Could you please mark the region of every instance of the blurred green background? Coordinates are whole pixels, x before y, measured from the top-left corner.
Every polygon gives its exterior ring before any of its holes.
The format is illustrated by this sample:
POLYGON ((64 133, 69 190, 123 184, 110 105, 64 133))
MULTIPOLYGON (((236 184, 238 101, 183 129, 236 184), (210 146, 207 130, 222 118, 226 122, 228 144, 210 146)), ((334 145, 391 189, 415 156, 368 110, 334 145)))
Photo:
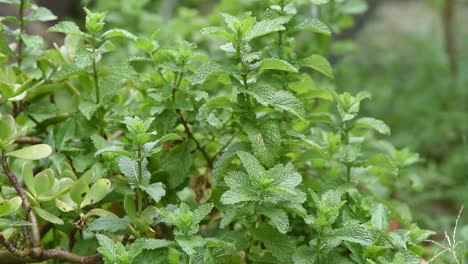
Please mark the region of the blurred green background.
MULTIPOLYGON (((337 79, 332 85, 341 92, 346 91, 353 93, 364 90, 370 91, 374 99, 364 105, 364 114, 383 120, 392 128, 392 135, 387 139, 398 148, 406 148, 420 154, 421 161, 408 172, 408 179, 400 184, 409 184, 393 195, 409 204, 415 219, 422 227, 434 230, 441 236, 444 230, 452 230, 458 213, 463 204, 468 205, 468 0, 334 0, 340 6, 342 15, 338 16, 329 15, 334 36, 331 40, 319 40, 312 43, 309 35, 302 36, 298 44, 301 49, 326 53, 334 63, 337 79)), ((161 44, 184 40, 206 45, 199 32, 204 26, 220 24, 219 12, 241 14, 249 10, 256 14, 261 13, 270 2, 266 0, 127 0, 118 1, 100 0, 75 0, 49 1, 43 0, 38 3, 47 6, 62 19, 73 19, 83 24, 84 13, 81 7, 87 6, 95 10, 108 11, 107 21, 111 27, 120 27, 140 36, 147 36, 156 31, 161 44)), ((468 207, 461 217, 458 230, 461 238, 468 240, 468 207)), ((107 59, 117 61, 137 53, 132 46, 122 43, 123 50, 128 51, 107 59)), ((59 36, 47 35, 45 25, 34 25, 30 30, 45 34, 50 43, 62 41, 59 36)), ((0 13, 7 13, 8 10, 0 8, 0 13)), ((296 0, 302 3, 313 0, 296 0)))

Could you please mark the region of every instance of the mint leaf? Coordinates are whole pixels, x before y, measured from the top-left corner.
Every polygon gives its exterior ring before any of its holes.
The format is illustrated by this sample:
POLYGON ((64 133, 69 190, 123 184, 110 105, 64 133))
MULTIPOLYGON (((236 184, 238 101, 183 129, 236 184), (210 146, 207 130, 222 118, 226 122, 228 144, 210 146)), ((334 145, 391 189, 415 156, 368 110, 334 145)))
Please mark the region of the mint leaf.
POLYGON ((289 21, 289 18, 285 17, 280 17, 275 19, 269 20, 263 20, 254 24, 253 26, 247 34, 245 38, 248 42, 249 41, 253 39, 273 32, 286 30, 284 29, 286 28, 282 25, 289 21))
POLYGON ((78 106, 78 108, 83 115, 87 120, 91 120, 91 119, 96 111, 98 106, 95 102, 83 101, 82 100, 78 106))
POLYGON ((283 263, 288 263, 290 262, 295 249, 295 244, 289 237, 285 235, 280 233, 268 225, 262 224, 257 228, 252 230, 252 234, 255 239, 261 241, 270 252, 273 256, 283 263))
POLYGON ((83 47, 81 48, 79 48, 75 56, 75 64, 78 68, 83 69, 93 64, 94 60, 95 60, 96 54, 89 50, 83 47))
POLYGON ((280 208, 269 206, 270 207, 265 207, 260 209, 259 213, 260 213, 266 216, 270 219, 271 223, 272 226, 276 228, 279 232, 284 234, 288 231, 289 227, 289 221, 288 216, 285 211, 280 208))
POLYGON ((260 62, 259 71, 270 70, 277 70, 289 72, 293 72, 297 73, 298 69, 288 62, 283 60, 271 58, 267 58, 269 59, 265 59, 260 62))
POLYGON ((92 231, 107 232, 115 233, 115 232, 127 230, 127 225, 129 224, 129 220, 125 218, 120 218, 116 216, 112 215, 107 215, 109 216, 104 216, 99 218, 95 220, 89 225, 89 229, 92 231))
POLYGON ((62 21, 55 25, 50 28, 49 27, 49 32, 57 32, 66 34, 71 35, 77 36, 81 38, 83 38, 87 36, 87 34, 86 34, 80 30, 78 26, 73 22, 69 21, 62 21))
POLYGON ((356 120, 354 123, 353 127, 356 128, 369 128, 373 129, 381 134, 389 136, 391 132, 389 127, 382 121, 377 119, 366 117, 365 118, 361 118, 356 120))
POLYGON ((201 236, 195 235, 197 236, 176 236, 176 241, 183 251, 189 255, 193 255, 197 252, 198 248, 203 247, 206 243, 206 242, 201 236))
POLYGON ((126 177, 129 184, 132 190, 141 185, 146 185, 149 180, 151 175, 147 169, 147 165, 148 163, 147 159, 143 159, 141 166, 142 175, 139 174, 138 162, 130 158, 125 156, 121 156, 118 160, 118 165, 120 170, 124 175, 126 177), (142 182, 140 183, 139 179, 140 175, 142 182))
POLYGON ((382 230, 383 231, 387 231, 390 225, 390 218, 391 216, 390 211, 387 207, 382 204, 378 204, 374 205, 372 211, 371 221, 370 221, 372 225, 382 230))
POLYGON ((329 231, 326 234, 327 239, 346 241, 363 245, 367 246, 373 244, 373 239, 371 233, 364 227, 360 225, 352 224, 348 224, 341 228, 329 231))
POLYGON ((48 9, 44 7, 39 7, 35 5, 32 5, 30 14, 24 18, 25 22, 42 21, 49 21, 57 19, 57 17, 48 9))
POLYGON ((262 122, 259 127, 255 127, 251 124, 247 124, 244 126, 244 130, 248 136, 252 146, 252 149, 255 155, 265 166, 270 167, 274 165, 280 154, 281 148, 281 136, 278 124, 274 122, 262 122))
POLYGON ((136 36, 129 32, 125 30, 121 29, 110 29, 102 34, 100 38, 107 39, 115 37, 121 37, 130 39, 135 40, 136 38, 136 36))
POLYGON ((303 119, 305 115, 305 110, 302 101, 297 98, 291 93, 283 90, 279 90, 268 84, 262 83, 252 86, 252 90, 248 91, 259 103, 265 106, 271 106, 291 113, 303 119))
POLYGON ((332 33, 329 27, 321 21, 319 19, 313 18, 306 18, 298 23, 294 28, 296 30, 309 30, 313 32, 325 35, 330 36, 332 33))
POLYGON ((158 182, 159 183, 154 183, 147 186, 141 186, 142 191, 143 190, 157 203, 160 201, 163 196, 165 196, 166 192, 162 183, 158 182))
POLYGON ((334 80, 334 76, 332 68, 330 64, 327 59, 319 55, 313 55, 300 61, 301 66, 311 68, 321 73, 327 77, 334 80))
POLYGON ((105 263, 114 264, 125 264, 130 262, 130 257, 124 246, 119 242, 115 242, 107 236, 101 234, 97 234, 96 237, 98 240, 100 246, 96 250, 104 257, 105 263))
POLYGON ((317 258, 315 250, 310 247, 306 246, 302 246, 298 248, 297 248, 292 258, 294 264, 315 264, 316 262, 316 258, 317 258))
POLYGON ((220 65, 215 63, 210 63, 212 64, 208 64, 201 67, 193 74, 191 79, 190 82, 192 85, 200 84, 204 84, 208 79, 215 75, 225 73, 225 69, 224 67, 220 65))

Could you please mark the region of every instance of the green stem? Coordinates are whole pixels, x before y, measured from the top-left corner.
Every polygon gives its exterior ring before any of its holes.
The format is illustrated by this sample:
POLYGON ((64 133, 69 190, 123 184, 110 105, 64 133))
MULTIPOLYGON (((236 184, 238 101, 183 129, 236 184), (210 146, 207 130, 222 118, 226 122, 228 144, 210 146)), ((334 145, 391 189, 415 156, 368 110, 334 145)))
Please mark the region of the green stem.
POLYGON ((321 227, 317 235, 316 251, 318 257, 321 247, 321 241, 322 229, 321 227))
POLYGON ((18 46, 17 63, 19 68, 21 68, 22 61, 22 57, 23 43, 22 36, 24 32, 24 0, 21 0, 20 3, 19 10, 20 28, 19 26, 20 32, 18 40, 18 46))
POLYGON ((93 59, 93 65, 92 63, 93 72, 93 76, 95 88, 95 92, 96 104, 99 104, 100 102, 100 94, 98 82, 98 74, 96 65, 96 61, 97 60, 93 59))
MULTIPOLYGON (((137 152, 138 158, 137 162, 138 170, 138 181, 141 185, 142 179, 142 169, 141 150, 141 146, 138 146, 138 154, 137 152)), ((137 203, 138 211, 138 215, 141 215, 143 206, 143 193, 140 188, 137 188, 137 193, 138 205, 137 203)))
POLYGON ((347 174, 346 172, 347 178, 347 182, 351 182, 351 166, 350 164, 346 164, 347 174))
MULTIPOLYGON (((99 78, 97 69, 96 64, 96 59, 94 56, 93 61, 92 67, 93 71, 93 76, 95 88, 95 92, 96 104, 99 104, 100 102, 100 93, 99 89, 98 78, 99 78)), ((93 53, 95 56, 96 48, 95 37, 93 34, 93 38, 92 45, 93 53)))

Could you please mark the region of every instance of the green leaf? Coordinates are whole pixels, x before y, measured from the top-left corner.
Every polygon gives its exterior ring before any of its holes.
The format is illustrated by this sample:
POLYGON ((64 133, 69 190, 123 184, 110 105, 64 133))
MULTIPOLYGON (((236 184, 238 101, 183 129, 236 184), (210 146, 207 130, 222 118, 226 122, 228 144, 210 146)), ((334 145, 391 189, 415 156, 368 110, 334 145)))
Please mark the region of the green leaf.
POLYGON ((289 227, 289 221, 288 216, 285 211, 280 208, 274 207, 264 207, 260 209, 260 213, 270 218, 271 224, 274 227, 281 233, 284 234, 288 231, 289 227))
POLYGON ((78 180, 71 189, 69 194, 72 201, 78 205, 81 204, 81 203, 89 192, 89 185, 82 180, 78 180))
POLYGON ((96 111, 98 106, 95 102, 83 101, 81 101, 78 107, 78 108, 83 115, 87 120, 91 120, 91 119, 96 111))
POLYGON ((389 136, 391 133, 390 129, 383 121, 372 118, 366 117, 365 118, 361 118, 356 120, 353 125, 353 128, 370 128, 375 130, 381 134, 389 136))
POLYGON ((365 246, 373 244, 373 239, 371 234, 369 230, 362 226, 354 224, 346 224, 344 227, 337 229, 329 231, 326 234, 327 239, 346 241, 363 245, 365 246))
POLYGON ((120 146, 111 146, 109 147, 103 148, 98 150, 95 154, 95 157, 103 153, 108 153, 108 152, 116 154, 123 156, 129 157, 130 158, 134 156, 129 152, 127 151, 122 147, 120 146))
POLYGON ((198 69, 192 76, 190 82, 193 85, 199 84, 203 84, 211 77, 218 74, 223 74, 227 71, 226 70, 223 66, 220 65, 215 63, 211 63, 211 64, 204 65, 199 68, 198 69))
POLYGON ((63 220, 56 216, 52 214, 47 211, 37 207, 32 207, 33 210, 38 216, 47 221, 55 224, 62 225, 64 224, 63 220))
POLYGON ((147 167, 148 162, 147 159, 144 159, 141 164, 141 171, 142 173, 139 177, 139 171, 138 162, 130 158, 125 156, 121 156, 118 160, 118 165, 120 170, 126 178, 131 188, 134 189, 142 184, 142 185, 146 185, 144 183, 149 181, 151 175, 148 170, 147 167), (141 175, 142 181, 141 183, 139 180, 141 175))
POLYGON ((234 36, 222 28, 220 27, 215 27, 211 26, 213 27, 207 27, 200 30, 201 34, 205 35, 210 34, 216 35, 221 37, 226 40, 230 41, 234 41, 234 36))
POLYGON ((29 222, 24 220, 12 220, 4 219, 0 218, 0 229, 4 229, 14 227, 24 227, 33 225, 29 222))
POLYGON ((89 229, 92 231, 105 232, 115 233, 119 231, 122 231, 127 230, 127 226, 130 222, 125 218, 119 218, 113 215, 109 215, 107 216, 101 217, 95 220, 89 225, 89 229))
POLYGON ((293 263, 296 264, 315 264, 315 261, 317 257, 316 255, 316 251, 310 247, 306 246, 302 246, 298 248, 297 248, 293 256, 292 255, 293 263))
POLYGON ((207 203, 201 205, 196 209, 193 212, 193 216, 192 223, 195 224, 199 224, 212 210, 214 205, 212 204, 214 203, 207 203))
POLYGON ((66 65, 62 65, 52 76, 52 80, 55 81, 62 81, 70 78, 76 75, 78 75, 82 73, 84 73, 83 69, 78 68, 76 65, 72 64, 64 64, 66 65))
POLYGON ((275 89, 274 87, 268 84, 264 83, 260 83, 252 87, 252 89, 248 92, 261 104, 265 106, 272 106, 291 113, 303 119, 305 115, 305 110, 302 101, 297 98, 291 93, 287 91, 275 89))
POLYGON ((142 190, 143 190, 149 195, 150 195, 153 200, 157 203, 160 201, 163 196, 165 196, 166 192, 164 188, 164 185, 160 182, 156 183, 154 183, 150 185, 146 186, 141 186, 142 190))
POLYGON ((297 73, 298 69, 286 61, 280 60, 281 59, 267 58, 269 59, 265 59, 260 62, 259 71, 270 70, 277 70, 289 72, 293 72, 297 73))
POLYGON ((136 38, 136 36, 129 32, 125 30, 121 29, 110 29, 102 34, 101 37, 103 40, 115 37, 121 37, 130 39, 135 40, 136 38))
POLYGON ((29 15, 24 18, 25 22, 39 21, 49 21, 57 19, 57 17, 48 9, 43 7, 39 7, 35 5, 33 5, 31 9, 31 13, 29 15))
POLYGON ((135 85, 139 85, 141 83, 140 78, 140 76, 135 70, 132 66, 127 63, 122 63, 118 64, 112 64, 105 73, 104 71, 102 75, 106 75, 117 76, 129 81, 135 85))
POLYGON ((384 231, 387 231, 390 225, 390 218, 391 216, 390 211, 387 207, 382 204, 378 203, 373 207, 372 212, 371 221, 370 221, 372 225, 384 231))
POLYGON ((193 255, 197 252, 196 249, 204 246, 206 242, 202 237, 197 235, 192 235, 194 236, 176 236, 176 241, 183 251, 189 255, 193 255))
POLYGON ((240 159, 243 166, 246 170, 250 177, 260 177, 266 173, 265 169, 264 168, 256 158, 255 156, 247 152, 243 151, 238 151, 237 154, 240 159))
POLYGON ((157 49, 158 47, 158 43, 148 38, 144 38, 140 37, 135 39, 134 44, 136 48, 140 49, 149 53, 151 53, 157 49))
POLYGON ((286 235, 280 233, 269 225, 262 224, 257 228, 252 230, 252 234, 255 239, 261 241, 270 252, 273 256, 283 263, 287 263, 291 262, 292 255, 294 254, 295 247, 295 243, 286 235))
POLYGON ((213 167, 212 176, 213 183, 215 186, 218 182, 220 178, 221 179, 227 171, 228 168, 232 160, 234 160, 237 156, 237 151, 242 150, 247 151, 249 148, 249 144, 245 142, 239 142, 233 144, 227 148, 225 152, 220 156, 216 160, 213 167))
POLYGON ((79 36, 77 37, 83 38, 87 36, 87 34, 86 34, 80 30, 78 26, 73 22, 69 21, 62 21, 55 25, 50 28, 49 27, 49 32, 58 32, 70 35, 79 36))
POLYGON ((107 261, 109 261, 105 263, 119 264, 130 263, 130 261, 128 253, 124 246, 119 242, 115 242, 107 236, 100 234, 96 234, 96 238, 97 238, 100 246, 96 249, 103 257, 107 261))
POLYGON ((163 156, 161 162, 161 171, 166 172, 169 176, 168 180, 168 184, 169 188, 175 188, 181 184, 189 175, 190 168, 192 164, 192 155, 191 153, 195 146, 192 141, 187 141, 172 148, 167 155, 163 156))
POLYGON ((333 69, 327 59, 319 55, 313 55, 300 61, 301 66, 311 68, 321 73, 327 77, 331 79, 334 79, 333 69))
POLYGON ((2 95, 2 100, 6 100, 14 96, 15 92, 14 93, 14 89, 12 86, 13 84, 8 83, 4 81, 0 81, 0 92, 2 95))
POLYGON ((87 67, 92 65, 95 59, 96 55, 94 52, 86 48, 82 47, 80 47, 76 53, 75 58, 75 64, 79 69, 83 69, 87 67))
POLYGON ((0 198, 0 216, 10 215, 11 214, 15 212, 21 207, 22 201, 20 197, 19 196, 15 196, 9 200, 4 200, 0 198))
POLYGON ((102 200, 109 192, 111 188, 111 184, 110 180, 106 179, 102 178, 104 179, 100 179, 93 184, 89 190, 88 194, 85 197, 80 206, 80 207, 84 207, 98 202, 102 200))
POLYGON ((23 180, 28 190, 34 195, 35 195, 34 184, 34 180, 33 182, 34 177, 33 173, 32 166, 30 163, 26 162, 23 163, 22 172, 23 180))
POLYGON ((289 21, 289 18, 285 17, 278 17, 278 18, 270 20, 263 20, 254 24, 253 26, 247 34, 245 38, 248 42, 249 41, 253 39, 273 32, 282 31, 286 28, 282 25, 289 21))
POLYGON ((258 201, 261 199, 253 189, 236 189, 234 190, 229 190, 223 193, 223 194, 220 199, 220 201, 224 204, 234 204, 247 201, 258 201))
POLYGON ((321 21, 319 19, 313 18, 307 18, 298 23, 294 28, 294 29, 299 30, 309 30, 313 32, 325 35, 330 36, 332 33, 329 27, 321 21))
POLYGON ((43 48, 44 44, 44 41, 42 37, 40 36, 34 35, 22 34, 21 37, 26 46, 32 49, 39 49, 43 48))
POLYGON ((344 145, 340 150, 339 154, 339 158, 341 162, 350 164, 358 159, 359 156, 361 152, 361 146, 357 144, 351 144, 347 145, 344 145))
POLYGON ((280 155, 281 149, 281 136, 279 127, 277 123, 272 121, 267 122, 262 122, 257 128, 250 124, 246 124, 243 128, 245 132, 248 136, 252 146, 252 149, 255 155, 260 161, 263 164, 267 167, 273 166, 276 162, 280 155))
POLYGON ((55 178, 53 170, 49 169, 47 169, 43 171, 34 176, 33 181, 33 193, 34 193, 38 196, 45 194, 47 194, 50 190, 55 182, 55 178))
POLYGON ((38 144, 32 146, 26 147, 16 151, 8 152, 7 155, 8 156, 24 159, 29 160, 39 160, 47 157, 51 155, 52 153, 52 149, 49 145, 45 144, 38 144))

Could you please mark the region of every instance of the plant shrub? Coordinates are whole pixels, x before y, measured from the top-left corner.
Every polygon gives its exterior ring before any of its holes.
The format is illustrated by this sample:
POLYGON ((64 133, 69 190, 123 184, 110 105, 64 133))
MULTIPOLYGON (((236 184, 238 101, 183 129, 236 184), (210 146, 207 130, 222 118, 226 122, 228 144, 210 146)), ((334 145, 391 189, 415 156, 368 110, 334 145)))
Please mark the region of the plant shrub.
POLYGON ((0 44, 3 66, 0 70, 1 114, 0 146, 2 151, 2 183, 0 208, 2 255, 1 263, 47 261, 86 263, 320 263, 420 263, 421 242, 433 232, 417 228, 405 203, 381 198, 392 192, 401 171, 418 160, 418 156, 406 150, 399 150, 377 139, 390 133, 390 128, 381 120, 359 116, 360 103, 371 96, 367 92, 338 94, 331 88, 334 72, 324 54, 308 53, 310 49, 295 49, 296 40, 304 31, 311 32, 306 36, 329 41, 332 30, 324 23, 300 11, 310 7, 329 11, 330 19, 346 11, 346 6, 327 5, 327 1, 294 2, 276 1, 258 19, 251 13, 236 16, 222 13, 223 26, 202 28, 202 46, 184 41, 160 46, 157 34, 139 36, 120 28, 106 29, 106 12, 94 12, 85 8, 86 18, 83 28, 70 21, 61 21, 48 30, 65 34, 64 44, 51 49, 43 49, 43 39, 24 32, 24 26, 33 21, 48 21, 56 18, 50 11, 23 0, 7 1, 19 10, 20 18, 8 17, 2 20, 0 44), (137 56, 106 64, 105 57, 124 50, 122 43, 130 43, 137 56), (392 218, 400 223, 401 229, 388 231, 392 218), (8 24, 16 24, 20 29, 12 29, 8 24))

